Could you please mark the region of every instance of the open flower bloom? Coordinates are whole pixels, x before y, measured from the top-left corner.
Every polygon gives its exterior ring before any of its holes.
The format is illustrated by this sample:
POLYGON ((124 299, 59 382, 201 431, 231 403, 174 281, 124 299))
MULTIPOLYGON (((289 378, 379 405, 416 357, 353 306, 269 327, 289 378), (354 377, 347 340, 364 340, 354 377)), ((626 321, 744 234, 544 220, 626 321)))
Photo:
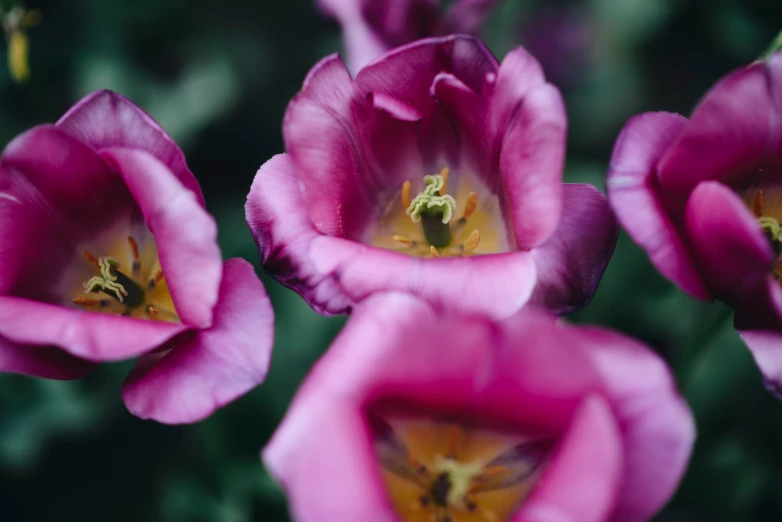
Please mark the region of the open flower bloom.
POLYGON ((527 309, 500 324, 476 317, 440 315, 427 303, 406 293, 377 294, 360 305, 332 346, 304 382, 281 425, 262 454, 266 466, 287 491, 293 520, 297 522, 594 522, 638 522, 648 520, 669 499, 686 467, 694 437, 694 422, 663 361, 641 344, 609 331, 561 324, 539 311, 527 309))
POLYGON ((645 249, 660 272, 694 297, 706 300, 715 298, 723 301, 736 311, 736 324, 772 390, 782 392, 782 290, 780 286, 782 242, 782 126, 782 52, 735 71, 716 84, 699 104, 689 120, 677 114, 649 113, 637 116, 629 121, 616 142, 607 183, 610 200, 622 224, 633 238, 645 249))
POLYGON ((107 90, 85 97, 54 125, 38 125, 10 142, 0 160, 0 370, 61 379, 81 377, 97 362, 140 357, 123 388, 123 397, 130 411, 139 416, 170 423, 196 421, 263 381, 268 366, 273 334, 272 310, 262 285, 249 264, 237 259, 222 262, 216 240, 216 224, 205 208, 199 185, 187 167, 180 149, 158 124, 129 100, 107 90))
POLYGON ((558 90, 546 82, 537 61, 522 49, 511 51, 500 65, 479 41, 467 35, 422 40, 391 52, 361 70, 354 81, 338 56, 327 57, 314 67, 288 109, 283 126, 287 153, 273 158, 259 169, 247 200, 246 214, 267 272, 298 292, 320 313, 343 313, 374 292, 392 289, 416 294, 444 308, 466 310, 505 318, 530 300, 563 313, 586 304, 592 297, 616 242, 617 224, 604 196, 591 185, 562 184, 566 126, 565 110, 558 90))
POLYGON ((375 58, 392 49, 422 38, 455 33, 476 33, 499 0, 454 0, 446 10, 440 0, 318 0, 319 7, 327 14, 335 18, 342 27, 344 48, 350 70, 354 73, 375 58))

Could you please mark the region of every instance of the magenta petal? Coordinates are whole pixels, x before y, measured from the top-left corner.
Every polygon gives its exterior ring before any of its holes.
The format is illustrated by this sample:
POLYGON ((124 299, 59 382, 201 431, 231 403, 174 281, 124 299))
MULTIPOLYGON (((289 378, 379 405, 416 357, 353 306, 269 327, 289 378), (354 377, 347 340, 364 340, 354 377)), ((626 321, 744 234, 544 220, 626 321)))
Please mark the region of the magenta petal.
POLYGON ((537 269, 537 284, 531 301, 559 314, 565 314, 587 305, 592 299, 614 249, 618 232, 618 225, 604 195, 593 186, 584 184, 564 184, 563 215, 553 236, 545 243, 532 251, 537 269))
POLYGON ((508 199, 508 209, 518 249, 530 249, 542 244, 553 234, 559 220, 562 206, 562 183, 567 125, 564 103, 558 90, 550 84, 544 84, 524 97, 504 137, 500 157, 500 173, 503 186, 508 199))
POLYGON ((545 77, 541 66, 537 60, 523 48, 516 48, 508 53, 502 60, 493 83, 490 106, 489 123, 490 135, 498 139, 502 139, 520 103, 529 93, 545 84, 545 77))
POLYGON ((621 476, 623 461, 621 452, 622 440, 609 406, 600 396, 589 396, 577 412, 550 464, 530 497, 510 522, 558 522, 562 521, 601 522, 607 519, 613 507, 621 476))
POLYGON ((15 343, 59 347, 75 356, 96 362, 120 360, 140 355, 157 348, 177 334, 186 330, 185 326, 172 323, 143 320, 55 305, 14 297, 0 296, 0 336, 15 343))
POLYGON ((211 328, 191 333, 179 342, 174 342, 167 353, 145 355, 123 385, 122 395, 127 407, 134 415, 170 424, 195 422, 208 416, 218 408, 232 401, 264 381, 269 366, 273 344, 274 318, 270 302, 262 285, 250 264, 240 259, 232 259, 225 262, 218 303, 215 308, 214 324, 211 328))
POLYGON ((51 379, 64 380, 77 379, 82 377, 88 373, 94 368, 94 364, 72 356, 55 347, 32 346, 15 343, 0 337, 0 373, 18 373, 51 379))
POLYGON ((264 268, 281 283, 300 293, 318 313, 331 314, 345 313, 351 306, 335 281, 323 276, 317 272, 309 255, 309 245, 318 234, 306 214, 306 205, 300 189, 296 170, 288 154, 280 154, 267 161, 258 171, 248 195, 245 210, 247 223, 256 241, 264 268))
POLYGON ((758 367, 763 375, 767 388, 778 397, 782 400, 782 333, 778 331, 746 330, 739 332, 742 339, 752 354, 758 367))
POLYGON ((199 203, 195 194, 180 183, 167 167, 153 156, 139 149, 107 148, 101 152, 103 157, 112 162, 120 173, 141 209, 148 227, 155 237, 160 261, 179 316, 184 324, 201 328, 209 327, 212 323, 212 310, 217 300, 222 268, 221 254, 217 242, 217 229, 214 220, 199 203))
POLYGON ((62 265, 62 260, 73 254, 73 245, 63 237, 62 232, 56 225, 47 209, 38 202, 26 178, 0 164, 0 260, 0 295, 33 296, 45 295, 56 285, 62 265))
POLYGON ((361 147, 357 140, 352 114, 354 105, 367 104, 363 96, 355 87, 345 65, 334 55, 321 60, 310 72, 301 91, 288 106, 283 125, 283 131, 286 148, 296 166, 309 203, 299 211, 308 211, 312 221, 318 230, 325 234, 355 237, 361 233, 373 211, 375 196, 368 180, 367 168, 361 156, 361 147))
POLYGON ((584 352, 590 357, 603 379, 623 436, 624 472, 617 505, 611 520, 615 522, 643 522, 649 520, 671 497, 685 471, 695 439, 694 420, 686 403, 676 389, 676 385, 665 363, 655 354, 635 341, 611 332, 594 328, 581 329, 585 342, 584 352))
POLYGON ((530 253, 523 252, 478 256, 429 259, 418 258, 341 239, 320 236, 312 241, 309 254, 316 272, 334 282, 353 305, 375 293, 390 290, 407 292, 424 299, 441 309, 467 313, 486 314, 497 319, 506 317, 516 312, 528 301, 536 280, 535 264, 530 253))
POLYGON ((122 180, 91 148, 65 132, 53 126, 45 125, 33 128, 14 139, 5 149, 2 156, 3 166, 11 176, 16 176, 18 190, 25 191, 24 197, 31 193, 37 194, 34 203, 48 214, 63 236, 75 244, 86 236, 93 234, 129 206, 133 201, 122 180))
POLYGON ((200 204, 204 207, 204 201, 199 184, 186 164, 184 155, 179 147, 160 125, 142 109, 122 95, 109 90, 102 90, 86 96, 61 117, 56 126, 97 150, 109 147, 120 147, 137 148, 148 152, 167 165, 185 187, 192 191, 197 197, 200 204))
POLYGON ((689 241, 698 260, 699 267, 709 288, 715 296, 732 306, 740 309, 751 304, 754 298, 758 281, 764 281, 770 272, 774 257, 770 244, 763 234, 756 220, 740 198, 728 187, 718 182, 702 182, 696 187, 687 203, 686 216, 686 228, 689 241))
POLYGON ((673 193, 685 194, 703 180, 724 180, 732 175, 746 173, 761 163, 777 130, 781 114, 769 93, 769 77, 765 62, 757 62, 749 66, 739 69, 726 76, 711 89, 692 114, 691 121, 679 139, 662 158, 659 165, 659 178, 662 186, 673 193))
POLYGON ((610 202, 621 224, 635 242, 645 249, 655 267, 665 276, 695 298, 706 300, 711 299, 683 236, 683 230, 679 230, 675 224, 677 218, 670 215, 671 211, 682 214, 682 209, 670 209, 673 205, 657 182, 655 166, 661 156, 687 125, 687 119, 677 114, 659 112, 642 114, 631 119, 625 126, 617 140, 613 152, 607 180, 607 190, 610 202))
POLYGON ((379 92, 406 103, 425 112, 427 107, 431 110, 435 103, 429 93, 429 89, 438 73, 450 73, 474 91, 479 92, 483 85, 486 74, 497 71, 497 60, 479 39, 464 35, 455 35, 445 37, 424 39, 398 48, 380 57, 361 70, 356 76, 356 83, 363 93, 379 92))

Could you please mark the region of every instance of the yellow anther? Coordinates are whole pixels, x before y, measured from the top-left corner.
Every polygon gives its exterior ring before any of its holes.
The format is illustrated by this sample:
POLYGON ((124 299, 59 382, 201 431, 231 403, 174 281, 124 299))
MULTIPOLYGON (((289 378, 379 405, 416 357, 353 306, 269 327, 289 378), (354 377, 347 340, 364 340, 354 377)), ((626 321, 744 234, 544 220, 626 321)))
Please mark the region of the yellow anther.
POLYGON ((473 192, 469 192, 466 203, 464 213, 464 218, 469 218, 475 211, 477 207, 477 194, 473 192))
POLYGON ((409 180, 407 180, 402 184, 401 197, 401 203, 403 209, 407 209, 410 205, 412 200, 410 195, 411 191, 411 184, 409 180))
POLYGON ((392 238, 393 240, 401 243, 406 245, 410 245, 414 242, 408 238, 404 236, 398 235, 393 235, 392 238))
POLYGON ((440 253, 434 246, 430 246, 430 251, 432 256, 435 257, 440 257, 440 253))
POLYGON ((159 312, 158 308, 155 306, 150 304, 146 307, 146 311, 148 315, 158 316, 159 312))
POLYGON ((758 191, 755 195, 753 203, 753 210, 756 217, 763 216, 763 200, 762 191, 758 191))
POLYGON ((449 168, 445 167, 447 168, 443 168, 440 172, 440 176, 442 176, 443 180, 443 185, 439 192, 441 194, 439 195, 444 195, 446 192, 447 183, 448 179, 449 172, 449 168))
POLYGON ((473 252, 478 246, 480 242, 480 232, 476 229, 469 234, 463 245, 463 248, 465 252, 469 254, 473 252))

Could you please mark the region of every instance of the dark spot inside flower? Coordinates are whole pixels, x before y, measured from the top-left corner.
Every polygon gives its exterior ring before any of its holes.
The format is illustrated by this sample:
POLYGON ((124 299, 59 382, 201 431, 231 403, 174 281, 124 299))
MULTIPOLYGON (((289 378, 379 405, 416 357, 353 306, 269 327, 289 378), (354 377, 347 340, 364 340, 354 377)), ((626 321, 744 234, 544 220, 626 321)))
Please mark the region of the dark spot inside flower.
POLYGON ((432 485, 430 493, 433 499, 438 506, 446 507, 448 504, 448 498, 447 498, 451 488, 451 481, 448 473, 440 473, 432 485))

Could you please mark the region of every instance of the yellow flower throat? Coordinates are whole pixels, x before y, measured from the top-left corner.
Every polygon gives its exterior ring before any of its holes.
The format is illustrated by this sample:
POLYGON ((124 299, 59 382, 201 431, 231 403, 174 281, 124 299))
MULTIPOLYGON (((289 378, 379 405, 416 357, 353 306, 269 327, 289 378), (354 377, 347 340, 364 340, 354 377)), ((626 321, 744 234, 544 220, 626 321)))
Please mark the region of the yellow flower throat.
POLYGON ((389 422, 390 431, 376 437, 375 447, 381 466, 382 476, 395 510, 403 522, 505 522, 514 514, 531 491, 539 476, 548 451, 549 441, 526 441, 493 431, 422 419, 397 419, 389 422))
POLYGON ((412 185, 409 180, 405 181, 400 190, 388 203, 370 242, 377 246, 419 257, 465 256, 504 251, 503 229, 496 197, 488 197, 480 206, 478 195, 471 190, 466 180, 462 180, 455 195, 448 194, 449 168, 443 168, 438 175, 428 175, 423 177, 424 189, 412 197, 412 185))
POLYGON ((99 258, 87 250, 82 253, 85 260, 94 270, 95 275, 82 283, 80 291, 72 299, 72 303, 85 309, 125 316, 171 322, 180 322, 158 258, 154 241, 149 240, 143 256, 135 237, 128 236, 124 247, 118 246, 111 249, 117 253, 117 257, 107 256, 99 258), (128 259, 129 270, 125 270, 125 266, 118 258, 128 259))

